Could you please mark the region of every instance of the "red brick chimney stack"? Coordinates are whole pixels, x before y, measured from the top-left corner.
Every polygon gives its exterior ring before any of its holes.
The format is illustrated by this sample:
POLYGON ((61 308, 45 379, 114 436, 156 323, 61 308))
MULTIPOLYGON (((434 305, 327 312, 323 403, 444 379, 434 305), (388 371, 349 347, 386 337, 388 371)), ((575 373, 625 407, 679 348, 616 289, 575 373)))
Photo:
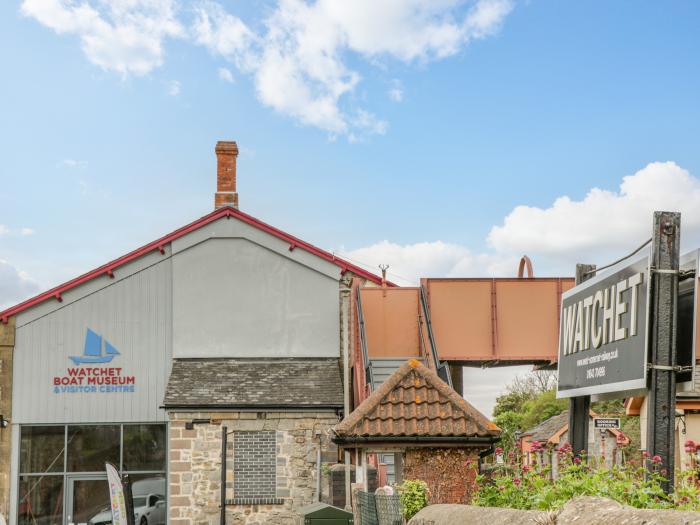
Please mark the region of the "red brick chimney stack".
POLYGON ((238 209, 238 194, 236 191, 236 164, 238 153, 238 148, 236 142, 230 141, 218 141, 215 150, 217 158, 217 191, 215 195, 215 209, 225 206, 231 206, 238 209))

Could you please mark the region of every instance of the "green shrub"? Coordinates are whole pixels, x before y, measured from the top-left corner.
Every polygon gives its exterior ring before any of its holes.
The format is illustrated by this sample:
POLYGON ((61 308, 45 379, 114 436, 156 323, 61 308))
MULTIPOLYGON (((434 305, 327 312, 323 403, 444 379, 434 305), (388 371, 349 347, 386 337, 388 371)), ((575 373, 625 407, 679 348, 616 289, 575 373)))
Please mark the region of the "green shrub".
POLYGON ((421 480, 405 480, 402 484, 398 486, 398 491, 400 496, 402 511, 405 519, 408 520, 420 511, 420 510, 428 505, 428 496, 429 492, 427 484, 421 480))
POLYGON ((649 458, 653 469, 645 476, 646 470, 642 465, 642 461, 633 461, 610 468, 595 465, 572 457, 570 450, 560 449, 558 479, 552 480, 549 466, 540 467, 521 466, 511 453, 508 461, 493 472, 490 479, 483 476, 477 478, 478 489, 471 504, 483 506, 516 508, 526 510, 555 510, 561 507, 569 500, 577 496, 598 496, 612 499, 622 504, 638 508, 673 509, 700 511, 700 487, 695 470, 687 471, 677 475, 675 492, 667 496, 662 489, 661 483, 666 472, 662 467, 659 457, 649 458))

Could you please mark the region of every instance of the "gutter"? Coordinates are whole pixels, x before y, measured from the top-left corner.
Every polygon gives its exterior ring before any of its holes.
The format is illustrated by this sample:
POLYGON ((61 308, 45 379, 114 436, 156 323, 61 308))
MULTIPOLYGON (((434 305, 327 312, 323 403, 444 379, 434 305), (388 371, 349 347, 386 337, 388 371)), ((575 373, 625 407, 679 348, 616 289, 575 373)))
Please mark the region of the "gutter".
POLYGON ((400 436, 374 436, 352 437, 340 437, 336 436, 331 440, 338 445, 347 445, 369 443, 410 443, 433 444, 448 443, 453 444, 476 445, 486 444, 490 445, 499 441, 501 437, 491 436, 486 437, 478 436, 400 436))
POLYGON ((342 413, 343 409, 343 403, 337 404, 301 405, 281 405, 259 404, 175 404, 161 405, 158 409, 171 410, 246 410, 252 411, 271 410, 281 411, 296 410, 332 410, 338 413, 342 413))

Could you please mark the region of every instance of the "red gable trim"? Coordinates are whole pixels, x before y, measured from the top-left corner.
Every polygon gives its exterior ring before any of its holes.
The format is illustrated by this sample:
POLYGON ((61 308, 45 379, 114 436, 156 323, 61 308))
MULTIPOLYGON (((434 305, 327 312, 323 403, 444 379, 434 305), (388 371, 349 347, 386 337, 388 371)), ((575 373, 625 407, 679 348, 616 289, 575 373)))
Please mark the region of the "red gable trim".
MULTIPOLYGON (((259 220, 252 216, 231 207, 222 207, 177 230, 78 277, 7 309, 0 313, 0 321, 7 324, 9 317, 38 304, 52 298, 62 301, 62 293, 102 275, 114 277, 113 273, 115 269, 149 252, 157 250, 162 254, 166 253, 163 248, 166 244, 223 217, 233 217, 258 229, 290 243, 289 251, 300 248, 341 267, 343 273, 349 271, 361 277, 381 285, 381 277, 365 270, 347 261, 259 220)), ((391 282, 386 284, 394 286, 391 282)))

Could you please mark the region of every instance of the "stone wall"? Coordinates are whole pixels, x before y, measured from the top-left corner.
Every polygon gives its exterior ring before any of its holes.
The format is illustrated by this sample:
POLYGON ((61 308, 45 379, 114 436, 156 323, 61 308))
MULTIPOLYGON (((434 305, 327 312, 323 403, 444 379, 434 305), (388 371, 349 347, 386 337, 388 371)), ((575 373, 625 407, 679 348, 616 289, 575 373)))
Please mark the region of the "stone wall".
POLYGON ((319 440, 315 432, 323 432, 323 461, 335 461, 337 450, 328 438, 329 429, 339 422, 335 412, 230 412, 226 413, 190 412, 186 413, 170 413, 169 443, 170 457, 170 478, 169 489, 171 525, 218 525, 220 517, 221 446, 222 426, 226 426, 229 432, 274 431, 276 439, 276 496, 282 503, 273 505, 265 504, 234 505, 233 475, 234 437, 229 435, 227 451, 226 523, 230 525, 297 525, 299 508, 315 502, 316 480, 316 460, 319 440), (210 424, 196 424, 193 430, 186 430, 185 423, 194 419, 212 419, 210 424))
POLYGON ((674 510, 657 510, 637 509, 622 505, 610 499, 598 497, 578 497, 568 501, 559 511, 529 511, 501 508, 491 508, 461 505, 431 505, 421 510, 409 521, 408 525, 447 525, 481 523, 492 525, 595 525, 608 524, 631 525, 700 525, 700 513, 674 510))
MULTIPOLYGON (((11 317, 7 324, 0 323, 0 414, 7 420, 11 421, 12 399, 13 354, 15 339, 15 318, 11 317)), ((9 514, 9 506, 11 478, 10 466, 11 462, 11 428, 0 429, 0 514, 8 520, 9 514)))
POLYGON ((405 451, 403 470, 403 479, 419 479, 426 482, 430 491, 430 496, 429 500, 431 504, 446 503, 466 503, 470 501, 474 486, 478 469, 478 454, 481 449, 469 448, 426 448, 411 448, 405 451))

